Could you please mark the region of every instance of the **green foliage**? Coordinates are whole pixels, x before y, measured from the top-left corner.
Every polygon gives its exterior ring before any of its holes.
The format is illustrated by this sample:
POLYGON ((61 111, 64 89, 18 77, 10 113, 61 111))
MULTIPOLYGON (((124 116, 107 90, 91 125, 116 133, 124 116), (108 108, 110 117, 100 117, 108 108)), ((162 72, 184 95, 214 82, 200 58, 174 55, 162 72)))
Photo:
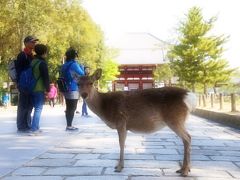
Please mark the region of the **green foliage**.
POLYGON ((228 83, 228 84, 221 87, 220 87, 219 91, 222 92, 228 93, 228 94, 232 93, 236 93, 240 94, 240 68, 236 69, 235 69, 232 76, 233 80, 233 83, 228 83))
POLYGON ((156 69, 154 71, 154 79, 157 81, 161 81, 159 82, 163 81, 165 82, 170 80, 173 76, 173 73, 171 69, 170 68, 169 64, 164 64, 160 65, 157 65, 156 69))
POLYGON ((110 82, 115 80, 117 75, 119 75, 118 66, 118 64, 112 59, 107 59, 103 61, 102 66, 103 70, 102 77, 100 80, 100 89, 103 91, 109 91, 108 86, 110 82))
POLYGON ((230 94, 233 93, 238 93, 239 95, 240 91, 239 85, 231 83, 228 84, 223 86, 219 88, 219 92, 230 94))
POLYGON ((205 63, 204 65, 205 69, 200 73, 203 73, 201 77, 202 77, 201 82, 203 83, 204 87, 204 93, 208 93, 207 92, 206 90, 207 86, 216 87, 222 84, 225 84, 230 82, 231 76, 235 69, 232 69, 228 67, 228 63, 226 60, 222 59, 216 60, 213 59, 206 62, 205 63))
MULTIPOLYGON (((51 80, 55 81, 58 75, 59 66, 63 63, 64 54, 67 48, 72 47, 76 48, 79 53, 79 62, 89 66, 94 69, 101 66, 102 61, 105 59, 105 53, 104 38, 103 33, 99 27, 94 23, 86 11, 82 7, 78 0, 74 0, 70 1, 66 0, 43 0, 39 1, 27 0, 13 0, 9 1, 5 0, 1 0, 0 13, 0 68, 5 70, 10 58, 16 57, 16 56, 23 47, 23 40, 26 35, 35 35, 40 39, 40 43, 48 44, 49 52, 48 60, 50 76, 51 80)), ((6 81, 5 76, 2 81, 6 81)))
POLYGON ((186 18, 181 24, 179 28, 179 40, 177 44, 172 47, 168 54, 171 63, 170 65, 173 70, 174 68, 174 74, 179 77, 180 84, 184 84, 191 85, 192 90, 194 91, 197 83, 203 84, 206 90, 207 85, 215 87, 216 83, 228 81, 230 77, 233 70, 228 68, 228 64, 226 60, 222 60, 221 57, 223 50, 223 44, 227 39, 227 37, 221 36, 217 36, 209 35, 210 30, 211 30, 216 19, 215 16, 207 21, 204 20, 200 8, 194 7, 190 9, 186 18))

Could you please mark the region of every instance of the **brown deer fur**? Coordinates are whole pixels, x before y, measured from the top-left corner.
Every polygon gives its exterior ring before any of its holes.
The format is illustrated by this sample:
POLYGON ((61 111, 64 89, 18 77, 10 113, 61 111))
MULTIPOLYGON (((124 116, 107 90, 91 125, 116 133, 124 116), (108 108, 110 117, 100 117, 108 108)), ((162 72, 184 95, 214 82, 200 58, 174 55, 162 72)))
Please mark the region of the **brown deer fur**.
POLYGON ((120 172, 124 166, 124 150, 125 142, 128 130, 134 132, 151 133, 157 131, 166 126, 170 128, 182 139, 184 146, 184 156, 182 168, 176 172, 183 174, 183 176, 187 176, 190 169, 190 149, 191 137, 185 128, 184 124, 191 107, 191 104, 189 104, 185 101, 188 94, 187 90, 175 87, 168 87, 135 91, 100 93, 94 88, 93 83, 101 77, 101 69, 97 69, 93 75, 88 77, 86 76, 79 77, 75 75, 75 80, 76 78, 79 84, 80 94, 86 101, 88 107, 104 121, 109 127, 117 130, 119 136, 120 152, 120 158, 115 170, 116 172, 120 172))

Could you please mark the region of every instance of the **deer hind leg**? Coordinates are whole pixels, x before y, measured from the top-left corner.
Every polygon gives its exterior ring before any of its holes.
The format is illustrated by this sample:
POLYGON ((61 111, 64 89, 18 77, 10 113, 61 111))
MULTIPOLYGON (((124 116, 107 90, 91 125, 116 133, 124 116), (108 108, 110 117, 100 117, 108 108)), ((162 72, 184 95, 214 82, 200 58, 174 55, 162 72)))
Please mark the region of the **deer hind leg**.
POLYGON ((187 131, 186 130, 184 126, 185 125, 181 125, 177 124, 179 125, 170 125, 169 127, 182 139, 184 146, 184 155, 183 164, 180 170, 176 171, 177 173, 181 173, 182 176, 187 176, 190 171, 190 155, 191 137, 187 131))
POLYGON ((118 135, 119 137, 120 153, 120 157, 118 163, 115 168, 115 172, 121 172, 121 171, 124 167, 124 151, 126 136, 127 136, 126 123, 124 122, 123 124, 118 127, 117 128, 118 135))

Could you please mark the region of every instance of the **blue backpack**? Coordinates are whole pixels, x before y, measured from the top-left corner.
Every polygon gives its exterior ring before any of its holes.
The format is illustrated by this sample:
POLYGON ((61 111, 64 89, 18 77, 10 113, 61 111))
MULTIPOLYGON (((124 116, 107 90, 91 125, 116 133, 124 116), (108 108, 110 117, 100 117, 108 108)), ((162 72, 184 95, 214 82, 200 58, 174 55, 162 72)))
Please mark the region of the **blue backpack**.
POLYGON ((37 82, 40 78, 40 74, 38 78, 35 78, 33 72, 34 68, 39 64, 40 64, 41 61, 39 60, 37 61, 32 65, 25 70, 21 72, 19 79, 18 86, 19 90, 26 93, 31 93, 35 87, 37 83, 37 82))
POLYGON ((65 93, 65 92, 69 92, 69 87, 68 83, 69 84, 66 78, 66 74, 69 70, 71 66, 74 62, 72 62, 66 67, 65 71, 63 71, 63 67, 61 67, 60 76, 57 80, 58 87, 60 92, 65 93))

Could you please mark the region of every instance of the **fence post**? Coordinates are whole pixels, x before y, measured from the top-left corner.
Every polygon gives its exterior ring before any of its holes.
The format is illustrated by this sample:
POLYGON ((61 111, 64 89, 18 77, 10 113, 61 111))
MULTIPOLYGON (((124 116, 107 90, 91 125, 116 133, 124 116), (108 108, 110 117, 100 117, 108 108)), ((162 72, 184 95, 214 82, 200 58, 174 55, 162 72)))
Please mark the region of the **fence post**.
POLYGON ((215 107, 214 106, 214 94, 211 94, 211 108, 215 107))
POLYGON ((199 94, 199 106, 201 106, 201 99, 202 97, 201 96, 203 95, 199 94))
POLYGON ((224 94, 220 93, 220 110, 224 109, 223 108, 223 95, 224 94))
POLYGON ((237 111, 236 108, 236 97, 234 93, 232 93, 231 96, 231 110, 232 112, 236 112, 237 111))

